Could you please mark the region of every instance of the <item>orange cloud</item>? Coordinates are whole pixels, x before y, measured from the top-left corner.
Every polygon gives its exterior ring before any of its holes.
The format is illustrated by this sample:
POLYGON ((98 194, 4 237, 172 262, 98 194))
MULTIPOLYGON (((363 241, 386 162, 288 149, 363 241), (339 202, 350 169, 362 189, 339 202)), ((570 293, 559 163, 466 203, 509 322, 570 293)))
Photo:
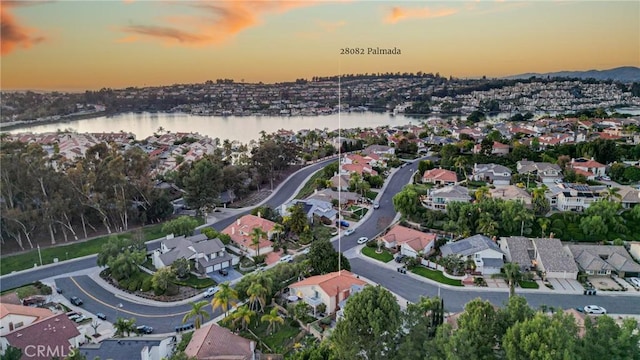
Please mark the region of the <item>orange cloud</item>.
POLYGON ((339 28, 344 26, 345 24, 346 26, 346 21, 327 22, 321 21, 316 21, 317 25, 321 27, 324 31, 329 32, 333 32, 339 28))
POLYGON ((400 21, 406 20, 417 19, 425 19, 449 16, 457 13, 459 11, 457 9, 449 8, 445 8, 434 10, 427 7, 419 8, 413 8, 393 7, 387 15, 384 20, 384 22, 390 24, 394 24, 400 21))
POLYGON ((205 14, 200 16, 190 16, 174 17, 162 20, 169 26, 151 25, 129 25, 120 30, 133 35, 119 40, 121 42, 128 42, 146 38, 158 39, 169 44, 201 46, 223 43, 245 29, 258 25, 265 14, 272 13, 282 13, 298 7, 313 5, 316 1, 258 1, 252 2, 242 1, 218 2, 201 1, 194 3, 172 3, 173 5, 186 6, 200 10, 205 14))
POLYGON ((26 27, 20 24, 19 23, 10 11, 12 7, 34 5, 42 2, 34 2, 4 1, 0 4, 0 55, 6 55, 14 51, 17 47, 28 48, 35 44, 40 43, 46 39, 41 35, 37 35, 37 30, 26 27))

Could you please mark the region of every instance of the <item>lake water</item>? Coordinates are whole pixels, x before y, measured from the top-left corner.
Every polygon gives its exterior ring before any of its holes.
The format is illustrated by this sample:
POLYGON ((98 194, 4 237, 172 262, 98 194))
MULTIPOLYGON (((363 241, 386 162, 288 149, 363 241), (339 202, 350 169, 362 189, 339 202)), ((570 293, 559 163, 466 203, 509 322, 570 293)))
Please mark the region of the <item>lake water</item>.
POLYGON ((166 131, 177 132, 194 132, 214 138, 236 140, 246 144, 253 139, 259 139, 261 130, 271 134, 280 129, 297 131, 302 129, 327 128, 331 130, 354 128, 376 127, 386 125, 394 126, 399 125, 418 124, 419 120, 400 115, 392 116, 387 113, 347 113, 322 116, 298 116, 284 117, 262 116, 198 116, 189 114, 171 113, 127 113, 114 116, 102 117, 39 125, 14 129, 6 132, 11 133, 31 132, 35 133, 54 132, 58 130, 71 129, 79 133, 117 132, 121 131, 130 132, 136 135, 136 139, 140 140, 152 135, 161 127, 166 131))
MULTIPOLYGON (((71 129, 79 133, 117 132, 122 131, 133 133, 140 140, 152 135, 161 127, 166 131, 177 132, 194 132, 214 138, 236 140, 245 143, 260 137, 260 132, 272 133, 280 129, 297 131, 302 129, 327 128, 331 130, 339 129, 375 127, 387 125, 396 126, 411 124, 419 124, 422 120, 401 115, 393 116, 388 113, 355 112, 320 116, 296 116, 286 117, 264 116, 201 116, 178 113, 126 113, 108 117, 104 116, 94 118, 31 126, 14 129, 6 132, 11 133, 31 132, 36 133, 54 132, 58 130, 71 129)), ((640 108, 624 108, 617 111, 636 115, 640 114, 640 108)), ((509 116, 505 114, 496 116, 502 118, 509 116)))

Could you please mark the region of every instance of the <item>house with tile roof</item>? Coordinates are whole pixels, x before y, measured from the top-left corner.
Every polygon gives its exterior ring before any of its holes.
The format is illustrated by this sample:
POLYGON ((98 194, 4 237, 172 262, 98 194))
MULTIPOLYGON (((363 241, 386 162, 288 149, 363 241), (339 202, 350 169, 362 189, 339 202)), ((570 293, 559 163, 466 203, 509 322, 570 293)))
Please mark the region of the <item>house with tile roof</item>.
POLYGON ((250 256, 257 256, 258 250, 260 254, 266 254, 273 251, 271 239, 274 234, 274 229, 275 223, 259 216, 249 214, 243 216, 232 223, 221 232, 230 236, 233 243, 242 250, 246 252, 250 256), (251 234, 254 228, 259 228, 267 234, 267 236, 261 239, 258 245, 259 246, 253 245, 251 234))
POLYGON ((380 239, 386 248, 399 250, 398 251, 403 255, 415 258, 421 254, 424 255, 428 255, 433 249, 437 235, 433 233, 426 233, 399 225, 395 225, 386 233, 380 239))
POLYGON ((605 176, 606 166, 596 161, 592 157, 591 159, 581 158, 576 159, 572 158, 568 166, 579 174, 583 175, 589 180, 593 180, 597 177, 605 176))
POLYGON ((335 174, 330 180, 333 188, 340 189, 338 190, 344 191, 348 191, 349 186, 350 182, 350 176, 347 174, 335 174))
POLYGON ((568 244, 565 248, 573 255, 576 262, 582 271, 589 275, 609 275, 613 272, 622 278, 627 277, 636 277, 640 276, 640 264, 636 262, 623 246, 587 244, 568 244))
POLYGON ((233 266, 239 262, 239 258, 227 252, 225 247, 221 240, 217 238, 213 239, 208 239, 204 234, 200 234, 188 237, 183 236, 175 237, 171 234, 162 240, 159 248, 155 249, 152 255, 152 261, 154 266, 158 269, 169 266, 178 259, 182 258, 193 261, 194 269, 200 273, 204 274, 223 269, 233 266))
POLYGON ((593 203, 601 199, 601 194, 600 189, 588 185, 580 184, 571 184, 563 183, 556 186, 550 186, 548 197, 551 196, 550 200, 550 204, 561 211, 574 211, 581 212, 588 208, 593 203), (553 198, 555 194, 555 200, 553 198))
POLYGON ((228 329, 212 323, 194 331, 191 340, 185 349, 185 354, 189 357, 194 357, 198 359, 219 360, 256 360, 257 358, 255 342, 235 334, 228 329))
POLYGON ((440 168, 433 168, 435 169, 426 170, 422 177, 422 183, 430 183, 438 185, 454 185, 457 181, 457 174, 453 171, 440 168))
POLYGON ((504 185, 509 185, 511 180, 511 170, 504 166, 496 164, 491 163, 487 164, 474 164, 472 178, 475 181, 483 181, 497 186, 504 185))
POLYGON ((530 271, 537 270, 542 272, 544 278, 572 279, 576 279, 579 270, 571 253, 564 248, 560 240, 555 238, 529 238, 518 236, 500 238, 498 242, 500 247, 505 254, 507 261, 517 263, 520 267, 522 271, 530 271))
POLYGON ((532 174, 532 180, 539 180, 545 184, 550 184, 563 179, 561 168, 556 164, 549 163, 543 162, 535 162, 526 160, 522 160, 517 162, 516 169, 519 174, 532 174))
POLYGON ((504 254, 495 241, 481 234, 478 234, 473 236, 443 245, 440 249, 442 256, 456 255, 460 257, 465 261, 470 259, 474 261, 476 267, 476 271, 484 275, 498 274, 504 264, 504 254))
MULTIPOLYGON (((624 209, 629 209, 640 204, 640 190, 630 188, 626 187, 626 188, 621 189, 619 193, 621 197, 620 201, 624 209)), ((617 200, 615 197, 613 200, 617 200)))
POLYGON ((455 202, 469 202, 473 199, 469 194, 469 190, 465 187, 458 185, 452 185, 443 188, 435 189, 431 189, 427 195, 420 198, 422 205, 427 208, 437 210, 445 211, 448 203, 455 202))
POLYGON ((176 340, 174 340, 172 336, 162 339, 134 338, 106 339, 96 344, 92 343, 83 345, 77 350, 88 359, 110 359, 114 358, 114 354, 118 354, 118 359, 137 360, 160 360, 169 358, 173 351, 172 343, 176 340))
POLYGON ((497 199, 518 201, 522 203, 525 207, 530 208, 532 207, 532 196, 525 190, 515 185, 510 185, 506 186, 502 186, 497 188, 489 188, 489 194, 491 198, 497 199))
POLYGON ((350 204, 357 203, 361 197, 358 193, 343 191, 337 191, 330 189, 323 189, 318 191, 314 191, 314 194, 308 197, 307 199, 316 199, 330 202, 334 199, 338 200, 340 205, 342 206, 350 204))
POLYGON ((634 241, 629 243, 629 252, 632 256, 632 257, 636 259, 636 261, 640 262, 640 242, 638 241, 634 241))
POLYGON ((55 315, 50 309, 4 303, 0 303, 0 337, 21 327, 27 326, 35 322, 55 315))
MULTIPOLYGON (((499 142, 495 141, 492 143, 491 155, 501 156, 508 155, 510 150, 510 146, 507 144, 503 144, 499 142)), ((481 153, 482 149, 482 148, 481 144, 476 144, 473 148, 473 154, 477 154, 481 153)))
POLYGON ((332 223, 338 218, 338 211, 335 209, 330 201, 315 199, 309 199, 301 200, 297 199, 285 204, 280 207, 279 211, 282 216, 285 216, 289 214, 289 209, 293 206, 298 205, 302 206, 303 210, 307 216, 308 222, 313 223, 315 218, 322 219, 320 220, 326 219, 332 223))
POLYGON ((55 357, 64 358, 69 355, 73 348, 77 348, 86 341, 85 334, 80 332, 75 323, 69 319, 67 315, 63 313, 36 321, 26 326, 20 327, 0 337, 0 353, 4 353, 9 345, 14 347, 21 348, 24 359, 45 360, 49 360, 55 357))
POLYGON ((363 154, 368 155, 375 154, 381 156, 391 156, 395 154, 395 148, 390 146, 373 144, 369 146, 362 151, 363 154))
POLYGON ((346 270, 342 270, 328 274, 313 276, 297 282, 289 286, 290 294, 298 297, 315 309, 321 304, 325 304, 326 308, 329 313, 333 313, 338 310, 340 302, 347 299, 353 293, 358 291, 367 284, 367 283, 354 274, 346 270))

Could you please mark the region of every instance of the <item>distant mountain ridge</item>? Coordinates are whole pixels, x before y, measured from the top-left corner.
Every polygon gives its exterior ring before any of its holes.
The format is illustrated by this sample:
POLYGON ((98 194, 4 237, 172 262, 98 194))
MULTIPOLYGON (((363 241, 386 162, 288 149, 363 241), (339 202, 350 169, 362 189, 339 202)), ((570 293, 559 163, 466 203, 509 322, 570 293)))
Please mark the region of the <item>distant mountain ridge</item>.
POLYGON ((627 83, 636 82, 640 82, 640 68, 632 66, 625 66, 606 70, 571 71, 565 71, 546 73, 527 73, 503 77, 506 79, 527 79, 531 77, 561 77, 587 79, 592 78, 598 80, 612 80, 627 83))

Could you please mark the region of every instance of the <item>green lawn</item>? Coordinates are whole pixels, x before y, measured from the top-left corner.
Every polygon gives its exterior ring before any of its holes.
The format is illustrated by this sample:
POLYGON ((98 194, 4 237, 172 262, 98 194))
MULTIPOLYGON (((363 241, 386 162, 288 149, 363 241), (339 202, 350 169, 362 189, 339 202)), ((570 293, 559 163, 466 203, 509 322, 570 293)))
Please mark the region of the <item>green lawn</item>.
MULTIPOLYGON (((255 339, 254 335, 258 337, 259 340, 275 353, 285 354, 289 351, 293 345, 292 340, 300 333, 301 329, 298 327, 291 326, 291 318, 285 318, 283 324, 278 324, 276 330, 271 334, 267 333, 268 322, 259 321, 263 313, 260 313, 253 316, 251 322, 248 327, 251 332, 241 330, 240 335, 249 339, 255 339)), ((238 327, 232 323, 230 316, 219 322, 219 325, 234 330, 238 327)), ((269 312, 271 308, 266 308, 265 313, 269 312)), ((237 325, 240 326, 239 322, 237 325)))
POLYGON ((527 289, 538 289, 539 287, 538 283, 534 281, 527 281, 523 280, 519 282, 519 286, 522 288, 527 289))
POLYGON ((411 269, 411 273, 412 272, 419 275, 433 280, 441 283, 456 286, 462 286, 461 280, 451 279, 443 275, 441 271, 432 270, 424 267, 419 266, 411 269))
POLYGON ((184 280, 179 280, 174 281, 174 284, 191 287, 197 289, 202 289, 210 287, 216 285, 215 281, 208 277, 204 278, 199 278, 192 274, 191 273, 188 279, 184 280))
MULTIPOLYGON (((96 254, 101 250, 103 244, 107 242, 110 236, 115 236, 123 238, 131 238, 133 231, 129 232, 99 237, 91 240, 79 242, 75 242, 68 245, 63 245, 47 248, 41 248, 42 264, 52 264, 56 258, 60 261, 96 254)), ((32 268, 34 264, 40 264, 40 261, 37 249, 20 254, 3 257, 0 263, 0 275, 8 274, 14 271, 18 271, 32 268)), ((156 224, 142 228, 146 241, 157 239, 166 235, 162 230, 163 224, 156 224)), ((203 218, 198 217, 198 224, 201 225, 205 222, 203 218)))
POLYGON ((376 251, 377 249, 366 246, 362 249, 362 253, 367 256, 386 263, 392 260, 393 259, 393 255, 386 250, 384 250, 379 255, 376 251))
POLYGON ((312 175, 299 192, 295 197, 295 199, 302 199, 307 197, 311 195, 317 187, 316 186, 316 180, 324 177, 324 173, 321 169, 312 175))
POLYGON ((312 231, 313 233, 314 239, 319 240, 328 240, 332 238, 331 232, 335 231, 335 228, 322 225, 317 225, 312 227, 312 231))

